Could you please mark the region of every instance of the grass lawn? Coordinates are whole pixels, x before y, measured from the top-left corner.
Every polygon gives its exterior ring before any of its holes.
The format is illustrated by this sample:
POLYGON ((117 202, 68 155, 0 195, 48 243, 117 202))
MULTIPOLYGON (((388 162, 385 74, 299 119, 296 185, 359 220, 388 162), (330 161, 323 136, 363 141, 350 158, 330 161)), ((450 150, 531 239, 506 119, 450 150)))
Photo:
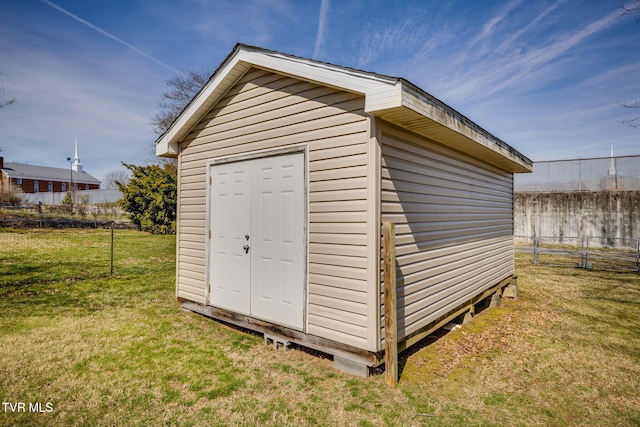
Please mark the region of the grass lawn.
POLYGON ((262 339, 180 309, 175 299, 174 282, 175 238, 128 231, 116 231, 116 272, 112 277, 102 271, 102 237, 95 230, 67 232, 48 231, 32 240, 0 229, 0 399, 0 425, 175 425, 196 426, 313 425, 340 426, 396 425, 400 426, 515 425, 594 425, 638 426, 640 417, 640 275, 530 266, 527 254, 516 256, 521 299, 505 302, 502 308, 485 310, 466 326, 401 355, 403 364, 399 387, 389 390, 380 374, 364 380, 335 371, 330 360, 301 351, 276 351, 262 344, 262 339), (55 260, 59 250, 78 246, 84 250, 69 250, 61 263, 55 260), (78 232, 86 233, 78 244, 78 232))

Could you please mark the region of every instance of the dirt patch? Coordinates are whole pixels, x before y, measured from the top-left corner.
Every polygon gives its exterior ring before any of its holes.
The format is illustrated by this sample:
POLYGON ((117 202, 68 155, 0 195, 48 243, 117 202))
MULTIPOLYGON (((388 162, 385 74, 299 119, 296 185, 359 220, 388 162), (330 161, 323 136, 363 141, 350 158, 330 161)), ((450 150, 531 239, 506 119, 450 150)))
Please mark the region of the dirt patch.
POLYGON ((439 379, 446 377, 458 368, 477 364, 494 353, 504 352, 510 347, 512 338, 515 332, 514 322, 522 314, 512 309, 514 302, 506 308, 490 309, 478 314, 471 323, 457 328, 447 333, 441 331, 441 337, 433 336, 418 345, 416 350, 401 357, 405 358, 405 364, 400 380, 407 385, 414 384, 425 385, 439 379))

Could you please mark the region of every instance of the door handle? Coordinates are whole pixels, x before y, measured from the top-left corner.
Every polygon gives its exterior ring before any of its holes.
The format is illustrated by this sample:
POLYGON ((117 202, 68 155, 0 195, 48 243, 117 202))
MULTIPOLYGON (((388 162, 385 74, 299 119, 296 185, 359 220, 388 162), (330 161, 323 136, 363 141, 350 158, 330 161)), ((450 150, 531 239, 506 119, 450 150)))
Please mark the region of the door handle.
POLYGON ((249 250, 249 245, 244 245, 243 248, 244 249, 246 254, 248 254, 249 250))

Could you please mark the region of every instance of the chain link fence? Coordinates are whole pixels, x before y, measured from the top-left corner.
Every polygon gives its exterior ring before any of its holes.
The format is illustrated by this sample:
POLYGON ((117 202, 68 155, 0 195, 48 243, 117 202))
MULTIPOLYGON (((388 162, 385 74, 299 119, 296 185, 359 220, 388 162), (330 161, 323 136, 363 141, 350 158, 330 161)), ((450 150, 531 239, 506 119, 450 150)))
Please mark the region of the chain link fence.
POLYGON ((516 241, 515 252, 531 254, 531 262, 535 265, 541 265, 617 271, 626 271, 640 273, 640 239, 615 238, 604 236, 563 237, 535 236, 531 238, 523 236, 515 236, 516 241))
POLYGON ((624 156, 566 160, 533 162, 533 172, 529 174, 516 174, 514 178, 514 192, 557 192, 580 191, 609 191, 640 190, 640 155, 624 156))
POLYGON ((18 289, 26 285, 37 283, 43 285, 62 280, 70 284, 77 280, 97 279, 124 274, 133 271, 145 274, 145 258, 152 254, 159 243, 175 241, 175 236, 156 236, 133 229, 129 225, 111 221, 96 225, 93 221, 76 221, 72 223, 48 223, 45 227, 32 226, 0 226, 0 295, 3 288, 9 287, 18 289))

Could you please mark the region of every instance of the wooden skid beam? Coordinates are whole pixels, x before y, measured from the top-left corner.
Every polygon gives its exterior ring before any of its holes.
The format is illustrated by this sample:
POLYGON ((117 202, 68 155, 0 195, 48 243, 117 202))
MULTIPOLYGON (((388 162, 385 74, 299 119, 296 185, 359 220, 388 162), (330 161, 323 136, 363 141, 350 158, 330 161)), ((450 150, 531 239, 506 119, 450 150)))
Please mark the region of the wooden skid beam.
MULTIPOLYGON (((384 350, 377 353, 372 352, 324 338, 305 333, 219 308, 204 305, 179 298, 180 303, 182 308, 235 326, 264 334, 271 337, 276 336, 292 343, 340 358, 339 362, 343 364, 349 362, 351 367, 358 364, 368 368, 379 366, 386 361, 384 350)), ((456 309, 451 311, 400 341, 396 342, 397 346, 396 359, 398 354, 431 334, 462 314, 469 311, 471 306, 510 285, 517 286, 517 279, 513 276, 503 280, 475 297, 467 301, 456 309)), ((396 367, 395 377, 397 384, 398 372, 396 367)))
POLYGON ((415 344, 430 335, 434 332, 464 313, 470 311, 470 306, 472 306, 478 302, 494 294, 498 291, 511 284, 516 282, 516 278, 513 276, 507 278, 466 302, 462 305, 417 331, 411 334, 398 344, 398 352, 401 352, 415 344))
POLYGON ((202 305, 197 303, 185 300, 181 300, 181 307, 205 316, 231 324, 243 328, 255 331, 270 336, 275 336, 283 338, 292 343, 315 350, 370 367, 375 365, 380 358, 377 354, 348 345, 324 338, 308 334, 264 321, 215 307, 202 305))

